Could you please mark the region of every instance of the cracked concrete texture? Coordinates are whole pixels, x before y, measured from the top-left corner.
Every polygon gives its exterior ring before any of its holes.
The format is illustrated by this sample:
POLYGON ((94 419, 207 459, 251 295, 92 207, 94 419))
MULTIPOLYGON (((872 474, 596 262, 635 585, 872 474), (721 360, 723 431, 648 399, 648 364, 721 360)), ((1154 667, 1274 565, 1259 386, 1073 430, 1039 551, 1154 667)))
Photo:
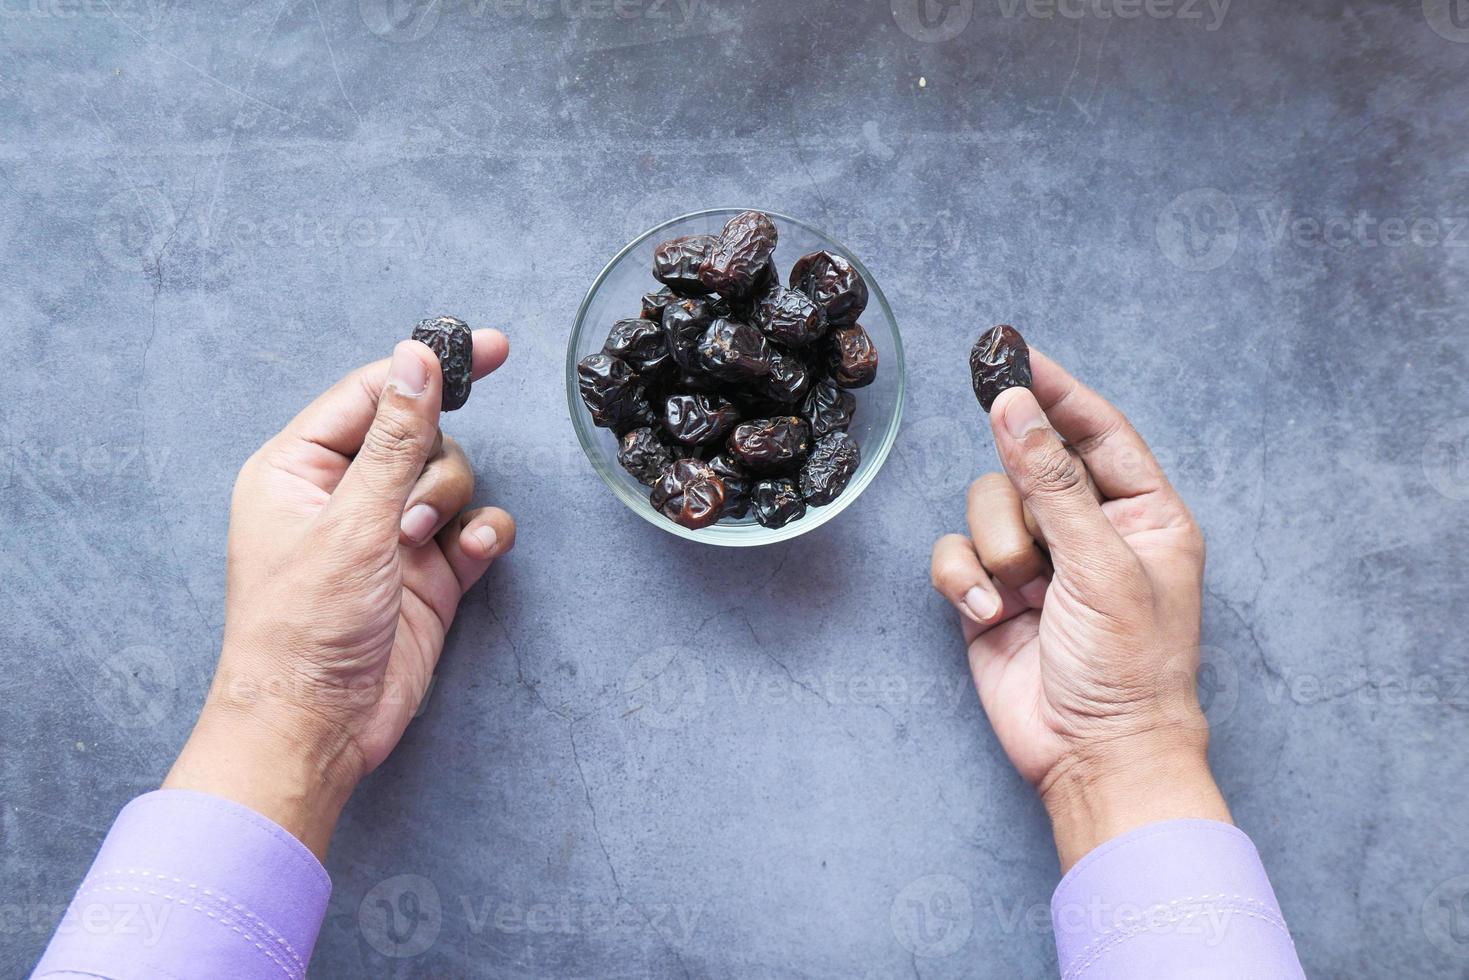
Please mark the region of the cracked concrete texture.
POLYGON ((1 921, 0 972, 29 969, 118 806, 158 783, 200 703, 220 637, 228 489, 242 459, 339 373, 383 353, 422 316, 447 311, 510 334, 512 360, 446 427, 475 459, 482 496, 517 514, 521 545, 466 600, 425 713, 351 804, 329 859, 336 890, 312 969, 318 977, 1044 976, 1055 969, 1044 911, 1057 872, 1041 810, 1000 754, 969 688, 952 613, 926 585, 930 541, 963 523, 963 486, 996 462, 965 378, 964 352, 982 327, 1008 320, 1125 409, 1153 444, 1209 534, 1204 685, 1219 781, 1264 855, 1310 976, 1457 976, 1469 959, 1442 917, 1467 902, 1465 600, 1469 236, 1464 159, 1469 38, 1439 4, 1236 1, 1214 16, 1064 17, 1040 5, 964 1, 917 17, 916 2, 637 2, 608 17, 595 5, 407 4, 280 1, 218 5, 113 1, 110 5, 12 4, 0 36, 0 291, 11 349, 3 422, 0 755, 0 869, 20 912, 1 921), (901 440, 881 477, 842 518, 796 541, 747 554, 709 551, 628 515, 585 463, 565 415, 563 349, 582 291, 628 237, 675 213, 733 202, 799 214, 848 242, 880 279, 903 328, 912 379, 901 440), (359 910, 411 895, 426 916, 387 935, 359 910))

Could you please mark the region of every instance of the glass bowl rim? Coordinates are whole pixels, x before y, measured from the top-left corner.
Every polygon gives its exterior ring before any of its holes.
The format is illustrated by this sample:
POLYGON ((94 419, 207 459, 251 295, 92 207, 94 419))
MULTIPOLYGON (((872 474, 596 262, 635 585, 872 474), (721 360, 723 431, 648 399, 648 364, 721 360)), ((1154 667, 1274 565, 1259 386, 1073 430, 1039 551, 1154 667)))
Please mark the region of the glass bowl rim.
POLYGON ((570 418, 583 452, 608 488, 635 514, 668 533, 703 544, 726 547, 754 547, 789 540, 813 530, 831 520, 859 498, 883 467, 896 441, 902 419, 907 382, 905 355, 900 330, 888 300, 875 278, 854 252, 834 237, 806 221, 773 210, 758 209, 775 221, 798 226, 840 253, 850 261, 869 287, 869 308, 874 298, 886 321, 892 341, 897 382, 892 415, 875 448, 870 465, 862 467, 839 498, 830 505, 809 509, 806 516, 781 528, 769 529, 757 524, 747 526, 761 533, 730 529, 725 535, 709 534, 708 529, 694 530, 678 525, 656 513, 644 496, 631 496, 591 442, 600 433, 611 433, 588 424, 577 386, 578 342, 587 326, 587 317, 593 301, 615 268, 640 245, 669 228, 695 219, 735 215, 751 208, 715 207, 682 214, 664 221, 639 234, 619 250, 594 279, 579 306, 568 343, 566 391, 570 418))

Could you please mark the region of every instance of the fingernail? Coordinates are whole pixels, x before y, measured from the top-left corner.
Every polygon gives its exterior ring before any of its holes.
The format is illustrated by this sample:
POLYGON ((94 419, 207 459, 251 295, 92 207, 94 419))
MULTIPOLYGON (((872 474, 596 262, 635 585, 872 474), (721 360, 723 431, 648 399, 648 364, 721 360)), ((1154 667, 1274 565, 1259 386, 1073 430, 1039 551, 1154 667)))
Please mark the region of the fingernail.
POLYGON ((428 369, 426 364, 414 348, 416 342, 406 341, 396 346, 391 361, 387 382, 400 393, 412 397, 421 396, 426 390, 428 383, 428 369))
POLYGON ((415 543, 423 543, 434 532, 439 522, 438 512, 429 504, 421 503, 412 507, 404 514, 401 524, 401 529, 404 536, 415 543))
POLYGON ((1039 608, 1043 603, 1049 586, 1049 582, 1044 576, 1038 577, 1016 591, 1031 607, 1039 608))
POLYGON ((1012 388, 1001 394, 1006 401, 1003 411, 1006 429, 1013 438, 1019 439, 1035 429, 1048 427, 1049 423, 1034 396, 1027 388, 1012 388))
POLYGON ((967 612, 981 624, 987 623, 999 610, 999 603, 997 597, 975 585, 966 593, 963 599, 963 604, 967 612))
POLYGON ((470 533, 486 554, 492 553, 498 540, 498 536, 494 528, 486 525, 472 529, 470 533))

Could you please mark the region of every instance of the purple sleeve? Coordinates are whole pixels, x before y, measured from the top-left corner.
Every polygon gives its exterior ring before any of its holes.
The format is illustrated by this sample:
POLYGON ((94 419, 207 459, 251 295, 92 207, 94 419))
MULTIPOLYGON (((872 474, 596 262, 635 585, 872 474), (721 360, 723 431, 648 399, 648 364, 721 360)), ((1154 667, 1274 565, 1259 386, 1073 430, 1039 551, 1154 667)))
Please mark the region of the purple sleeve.
POLYGON ((1096 847, 1071 869, 1053 894, 1051 908, 1062 980, 1132 980, 1139 977, 1188 977, 1194 980, 1272 980, 1304 977, 1292 941, 1256 849, 1246 834, 1227 824, 1204 820, 1175 820, 1139 828, 1096 847))
POLYGON ((33 975, 33 980, 75 976, 121 980, 140 978, 228 977, 234 980, 295 980, 303 977, 330 895, 330 880, 324 868, 302 843, 263 816, 222 798, 180 790, 160 790, 133 800, 121 811, 33 975))

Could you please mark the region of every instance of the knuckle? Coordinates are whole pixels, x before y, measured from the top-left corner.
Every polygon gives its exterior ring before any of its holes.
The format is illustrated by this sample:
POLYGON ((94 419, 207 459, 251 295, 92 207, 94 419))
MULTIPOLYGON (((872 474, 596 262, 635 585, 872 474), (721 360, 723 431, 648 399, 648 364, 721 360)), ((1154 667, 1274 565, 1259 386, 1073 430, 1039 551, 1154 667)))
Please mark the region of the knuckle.
POLYGON ((1025 477, 1027 488, 1030 496, 1059 496, 1074 493, 1085 485, 1086 476, 1075 458, 1062 447, 1053 445, 1036 455, 1027 466, 1025 477))
POLYGON ((422 427, 414 417, 403 413, 387 412, 380 415, 369 431, 363 445, 362 452, 370 457, 381 459, 397 457, 402 454, 416 451, 424 439, 422 427))
POLYGON ((1202 561, 1206 555, 1207 545, 1202 529, 1191 518, 1184 526, 1182 539, 1184 551, 1188 554, 1202 561))
POLYGON ((993 556, 986 556, 985 564, 991 572, 1009 584, 1023 585, 1036 575, 1039 567, 1034 549, 1029 547, 1012 546, 1003 549, 993 556), (1021 579, 1025 581, 1015 581, 1021 579))
POLYGON ((948 594, 956 591, 965 574, 965 569, 962 563, 951 557, 942 557, 932 566, 931 577, 931 583, 936 590, 942 593, 948 594))
POLYGON ((1100 431, 1087 434, 1071 443, 1077 452, 1084 456, 1091 454, 1105 447, 1114 443, 1117 438, 1129 426, 1122 417, 1116 417, 1104 424, 1100 431))
POLYGON ((473 496, 476 481, 473 473, 468 467, 458 466, 452 466, 446 472, 443 483, 443 493, 447 498, 457 502, 461 506, 473 496))
POLYGON ((960 547, 968 545, 968 540, 957 534, 947 534, 936 541, 931 552, 930 571, 930 583, 936 589, 942 590, 942 585, 955 563, 955 557, 960 547))
POLYGON ((1003 473, 991 472, 982 475, 973 481, 968 489, 968 499, 972 501, 991 496, 1009 486, 1009 479, 1003 473))

